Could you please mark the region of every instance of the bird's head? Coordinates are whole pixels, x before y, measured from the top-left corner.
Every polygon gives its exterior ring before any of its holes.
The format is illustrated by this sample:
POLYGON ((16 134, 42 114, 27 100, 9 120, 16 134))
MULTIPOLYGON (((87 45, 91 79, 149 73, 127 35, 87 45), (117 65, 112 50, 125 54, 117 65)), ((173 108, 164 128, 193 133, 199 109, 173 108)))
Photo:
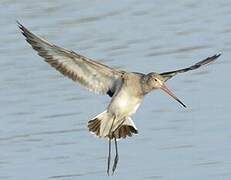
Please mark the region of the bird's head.
POLYGON ((147 73, 146 78, 147 82, 146 83, 150 90, 156 89, 160 89, 167 93, 169 95, 177 101, 183 106, 186 107, 186 105, 181 101, 169 90, 165 84, 165 80, 164 77, 163 77, 159 74, 154 72, 152 72, 148 74, 147 73))

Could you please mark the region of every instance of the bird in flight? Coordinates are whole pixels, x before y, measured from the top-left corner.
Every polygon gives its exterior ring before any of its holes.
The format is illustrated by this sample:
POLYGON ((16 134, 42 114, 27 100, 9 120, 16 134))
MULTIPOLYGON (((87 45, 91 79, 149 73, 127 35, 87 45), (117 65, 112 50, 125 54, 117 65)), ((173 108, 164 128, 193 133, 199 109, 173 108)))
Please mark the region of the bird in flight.
POLYGON ((109 144, 108 149, 107 170, 107 174, 110 175, 111 155, 111 142, 113 139, 115 146, 115 155, 112 170, 112 175, 115 172, 119 158, 117 140, 123 138, 130 137, 134 134, 138 134, 138 131, 131 117, 135 113, 142 102, 145 95, 154 90, 161 89, 177 101, 184 107, 187 106, 169 90, 165 83, 168 80, 178 74, 193 70, 212 62, 222 54, 219 53, 205 59, 189 67, 173 71, 161 73, 151 72, 146 74, 135 72, 129 72, 115 69, 79 54, 73 51, 65 49, 49 42, 42 38, 34 34, 21 24, 17 22, 20 29, 26 40, 32 47, 44 60, 61 73, 74 81, 79 83, 90 91, 110 96, 111 100, 105 111, 88 121, 88 130, 99 137, 108 139, 109 144))

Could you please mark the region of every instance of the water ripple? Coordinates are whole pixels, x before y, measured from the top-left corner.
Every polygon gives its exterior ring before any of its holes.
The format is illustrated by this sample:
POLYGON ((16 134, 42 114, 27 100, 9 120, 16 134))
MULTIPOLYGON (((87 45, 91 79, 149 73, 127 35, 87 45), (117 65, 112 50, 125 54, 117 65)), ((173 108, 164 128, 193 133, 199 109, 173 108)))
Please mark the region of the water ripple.
POLYGON ((84 128, 77 128, 75 129, 70 129, 62 130, 50 131, 46 131, 34 133, 26 134, 22 134, 9 137, 0 138, 0 142, 3 141, 10 141, 15 140, 28 138, 32 138, 34 136, 48 135, 55 134, 62 134, 67 133, 78 132, 87 130, 84 128))
POLYGON ((145 56, 150 57, 155 56, 166 55, 175 54, 185 52, 189 52, 197 50, 206 49, 211 47, 211 45, 201 45, 197 46, 193 46, 181 48, 169 50, 165 50, 157 52, 149 53, 145 56))
POLYGON ((64 178, 79 177, 87 175, 101 174, 106 172, 102 171, 91 171, 93 172, 80 173, 76 174, 72 174, 58 175, 48 177, 48 178, 55 179, 64 178))

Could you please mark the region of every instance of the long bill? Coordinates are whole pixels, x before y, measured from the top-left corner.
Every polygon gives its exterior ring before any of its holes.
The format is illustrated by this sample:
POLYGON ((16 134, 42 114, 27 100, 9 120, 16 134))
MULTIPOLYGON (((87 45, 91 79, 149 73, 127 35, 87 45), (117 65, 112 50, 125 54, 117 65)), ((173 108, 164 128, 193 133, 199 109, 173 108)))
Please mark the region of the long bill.
POLYGON ((166 92, 166 93, 172 97, 177 101, 184 107, 186 108, 186 105, 180 100, 169 90, 165 84, 164 83, 161 87, 162 90, 166 92))

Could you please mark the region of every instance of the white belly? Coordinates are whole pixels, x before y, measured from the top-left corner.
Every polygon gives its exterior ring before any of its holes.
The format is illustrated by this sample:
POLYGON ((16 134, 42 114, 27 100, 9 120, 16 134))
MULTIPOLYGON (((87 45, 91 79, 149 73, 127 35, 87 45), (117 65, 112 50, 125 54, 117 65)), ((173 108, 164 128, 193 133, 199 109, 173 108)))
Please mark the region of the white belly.
POLYGON ((130 116, 136 112, 138 108, 141 103, 142 100, 139 98, 133 97, 128 95, 124 93, 125 94, 120 94, 119 96, 114 99, 113 100, 109 106, 108 110, 112 113, 116 115, 118 117, 126 117, 130 116))

